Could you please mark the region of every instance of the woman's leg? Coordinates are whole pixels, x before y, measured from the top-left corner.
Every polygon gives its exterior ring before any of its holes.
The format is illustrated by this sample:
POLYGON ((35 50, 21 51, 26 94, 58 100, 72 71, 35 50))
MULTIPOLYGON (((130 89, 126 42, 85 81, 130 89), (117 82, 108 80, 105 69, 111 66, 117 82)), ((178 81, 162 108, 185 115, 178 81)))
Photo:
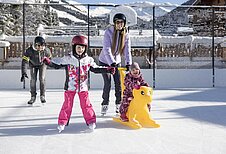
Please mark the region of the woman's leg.
MULTIPOLYGON (((109 105, 109 101, 111 86, 111 74, 109 73, 106 73, 102 74, 102 75, 104 82, 104 86, 102 95, 103 101, 101 105, 109 105)), ((100 66, 108 66, 107 64, 100 62, 99 61, 100 66)))
POLYGON ((116 99, 115 103, 116 105, 121 104, 121 87, 120 76, 119 71, 117 68, 114 75, 113 75, 115 87, 115 95, 116 99))

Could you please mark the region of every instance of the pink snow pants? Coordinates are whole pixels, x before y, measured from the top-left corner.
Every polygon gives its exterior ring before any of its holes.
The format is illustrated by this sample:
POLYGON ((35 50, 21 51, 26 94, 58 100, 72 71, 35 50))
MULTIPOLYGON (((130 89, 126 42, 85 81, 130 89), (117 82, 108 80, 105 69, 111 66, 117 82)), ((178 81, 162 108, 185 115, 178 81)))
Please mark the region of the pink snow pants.
MULTIPOLYGON (((76 91, 65 91, 64 94, 64 101, 63 105, 59 114, 58 120, 58 124, 61 125, 66 125, 68 121, 70 118, 72 111, 74 98, 76 93, 76 91)), ((88 92, 89 91, 81 91, 83 92, 79 92, 78 94, 80 102, 80 106, 82 110, 83 114, 85 120, 87 125, 91 123, 96 123, 96 116, 92 106, 89 99, 88 92)))

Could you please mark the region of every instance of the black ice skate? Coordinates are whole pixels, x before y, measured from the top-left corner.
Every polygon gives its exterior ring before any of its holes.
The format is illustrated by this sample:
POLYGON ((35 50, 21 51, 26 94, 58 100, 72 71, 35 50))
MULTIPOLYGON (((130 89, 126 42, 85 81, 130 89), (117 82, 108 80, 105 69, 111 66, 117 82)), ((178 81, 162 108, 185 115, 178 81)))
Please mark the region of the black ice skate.
POLYGON ((40 96, 41 103, 44 103, 42 104, 46 103, 45 96, 40 96))
POLYGON ((108 105, 102 105, 101 114, 104 115, 105 115, 108 109, 108 105))
POLYGON ((35 96, 32 96, 30 100, 28 101, 28 105, 31 105, 35 102, 36 98, 35 96))
POLYGON ((116 104, 116 112, 115 110, 117 116, 118 114, 119 116, 119 112, 120 104, 116 104))

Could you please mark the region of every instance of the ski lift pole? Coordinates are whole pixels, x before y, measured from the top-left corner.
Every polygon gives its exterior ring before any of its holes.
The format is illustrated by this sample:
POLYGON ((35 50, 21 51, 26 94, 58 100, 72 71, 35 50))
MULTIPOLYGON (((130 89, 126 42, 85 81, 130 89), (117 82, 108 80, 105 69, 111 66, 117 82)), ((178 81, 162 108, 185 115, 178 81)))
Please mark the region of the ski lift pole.
POLYGON ((155 88, 155 81, 156 83, 155 78, 155 6, 153 6, 153 88, 155 88))
MULTIPOLYGON (((25 50, 25 1, 23 4, 23 53, 25 50)), ((24 77, 23 84, 23 89, 25 89, 25 79, 24 77)))
POLYGON ((214 24, 215 14, 215 10, 213 6, 212 8, 212 86, 215 87, 215 65, 214 61, 215 63, 214 59, 215 45, 214 36, 215 38, 214 34, 215 36, 214 30, 215 22, 214 24))
MULTIPOLYGON (((90 6, 88 3, 88 12, 87 16, 88 16, 87 20, 88 26, 88 45, 87 50, 89 54, 90 51, 90 17, 89 19, 90 13, 90 6)), ((90 89, 90 70, 88 73, 88 89, 90 89)))

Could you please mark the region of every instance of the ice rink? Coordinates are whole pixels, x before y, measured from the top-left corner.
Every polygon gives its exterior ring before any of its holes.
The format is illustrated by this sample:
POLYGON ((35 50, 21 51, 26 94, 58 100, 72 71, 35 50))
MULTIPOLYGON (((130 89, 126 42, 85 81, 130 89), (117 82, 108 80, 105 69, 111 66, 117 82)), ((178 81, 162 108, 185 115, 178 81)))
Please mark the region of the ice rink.
POLYGON ((108 114, 104 117, 100 115, 101 101, 102 90, 90 90, 90 98, 97 116, 97 127, 95 131, 91 133, 87 132, 87 127, 84 121, 79 104, 77 94, 74 105, 70 124, 60 135, 57 130, 57 119, 63 100, 63 90, 59 89, 48 89, 46 93, 47 102, 45 106, 41 105, 38 94, 36 102, 33 107, 27 106, 26 102, 30 99, 30 94, 28 90, 0 90, 0 154, 226 154, 226 88, 204 88, 200 89, 196 88, 194 89, 155 89, 153 97, 151 114, 153 118, 162 127, 158 128, 143 128, 138 130, 134 130, 113 121, 111 117, 115 115, 114 96, 114 90, 111 91, 111 100, 108 114))

